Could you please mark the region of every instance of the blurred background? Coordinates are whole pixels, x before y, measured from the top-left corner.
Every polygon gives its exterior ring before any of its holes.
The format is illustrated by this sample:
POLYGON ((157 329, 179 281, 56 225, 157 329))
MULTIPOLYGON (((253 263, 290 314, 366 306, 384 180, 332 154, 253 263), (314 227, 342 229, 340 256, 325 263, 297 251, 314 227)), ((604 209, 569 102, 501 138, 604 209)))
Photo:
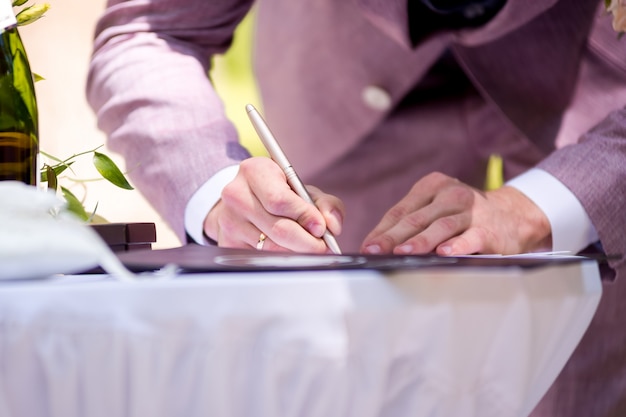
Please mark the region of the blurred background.
MULTIPOLYGON (((104 145, 99 151, 111 157, 121 169, 125 169, 122 159, 107 149, 105 135, 97 129, 95 116, 88 105, 85 96, 85 86, 95 24, 105 6, 105 0, 48 0, 51 7, 43 18, 29 25, 19 28, 33 71, 46 79, 35 83, 40 117, 40 134, 41 150, 62 159, 104 145)), ((90 155, 79 158, 73 166, 76 178, 89 181, 76 182, 66 178, 60 182, 83 201, 87 210, 92 212, 97 205, 97 213, 110 222, 154 222, 157 228, 157 241, 153 248, 179 247, 180 243, 173 233, 137 190, 126 191, 101 179, 93 166, 90 155)), ((250 42, 254 17, 250 13, 238 28, 233 46, 226 55, 215 58, 211 75, 219 92, 224 99, 227 113, 238 129, 242 143, 254 154, 262 153, 262 146, 247 118, 244 109, 246 103, 260 105, 250 65, 250 42)))

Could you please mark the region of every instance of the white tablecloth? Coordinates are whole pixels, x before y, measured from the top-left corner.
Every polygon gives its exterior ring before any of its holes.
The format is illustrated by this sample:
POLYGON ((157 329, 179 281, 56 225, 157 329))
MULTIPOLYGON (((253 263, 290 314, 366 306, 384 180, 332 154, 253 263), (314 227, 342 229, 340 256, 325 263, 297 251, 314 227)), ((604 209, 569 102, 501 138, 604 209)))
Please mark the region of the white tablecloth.
POLYGON ((167 280, 148 279, 135 283, 121 283, 102 276, 63 277, 49 281, 0 282, 0 417, 80 417, 321 416, 503 417, 527 415, 552 383, 586 329, 599 301, 601 289, 596 263, 588 262, 536 269, 443 269, 384 273, 372 271, 302 272, 186 275, 167 280))

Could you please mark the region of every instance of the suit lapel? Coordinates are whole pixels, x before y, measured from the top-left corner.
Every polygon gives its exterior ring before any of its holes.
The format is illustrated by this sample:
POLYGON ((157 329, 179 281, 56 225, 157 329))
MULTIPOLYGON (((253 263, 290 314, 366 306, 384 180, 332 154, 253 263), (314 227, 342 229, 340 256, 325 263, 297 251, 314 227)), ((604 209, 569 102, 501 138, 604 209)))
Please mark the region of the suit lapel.
MULTIPOLYGON (((459 36, 460 42, 466 45, 477 45, 491 41, 525 24, 555 4, 557 0, 532 1, 522 0, 508 0, 503 9, 486 25, 478 30, 472 30, 462 31, 459 36)), ((409 32, 407 13, 407 1, 421 1, 419 0, 357 0, 357 5, 367 20, 390 38, 409 49, 412 48, 409 32)))
POLYGON ((549 10, 518 29, 490 42, 475 46, 469 46, 458 43, 453 46, 453 51, 485 98, 494 102, 508 118, 545 152, 549 152, 554 147, 554 139, 560 126, 562 112, 571 99, 577 79, 580 56, 584 52, 587 37, 594 19, 597 15, 598 0, 579 0, 575 2, 561 1, 549 10))

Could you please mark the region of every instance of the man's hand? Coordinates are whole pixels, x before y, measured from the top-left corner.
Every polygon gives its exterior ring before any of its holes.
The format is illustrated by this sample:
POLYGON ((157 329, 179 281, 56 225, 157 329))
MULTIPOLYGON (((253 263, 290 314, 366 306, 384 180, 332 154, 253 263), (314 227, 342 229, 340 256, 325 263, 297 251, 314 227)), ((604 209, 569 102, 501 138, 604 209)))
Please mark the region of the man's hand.
POLYGON ((316 204, 317 208, 300 198, 288 185, 284 173, 271 159, 264 157, 256 157, 242 161, 237 175, 233 181, 224 188, 220 200, 210 212, 204 222, 205 234, 216 241, 219 246, 237 248, 255 248, 262 232, 267 237, 263 245, 263 250, 280 251, 290 251, 306 253, 324 253, 329 251, 321 237, 327 227, 335 235, 340 234, 344 210, 342 202, 336 197, 322 193, 318 188, 306 187, 316 204))
POLYGON ((482 192, 441 173, 432 173, 419 180, 405 197, 387 212, 380 222, 364 240, 361 250, 366 253, 420 254, 434 252, 440 255, 458 255, 480 253, 514 254, 549 249, 551 245, 551 229, 547 217, 534 203, 518 190, 506 186, 494 191, 482 192))

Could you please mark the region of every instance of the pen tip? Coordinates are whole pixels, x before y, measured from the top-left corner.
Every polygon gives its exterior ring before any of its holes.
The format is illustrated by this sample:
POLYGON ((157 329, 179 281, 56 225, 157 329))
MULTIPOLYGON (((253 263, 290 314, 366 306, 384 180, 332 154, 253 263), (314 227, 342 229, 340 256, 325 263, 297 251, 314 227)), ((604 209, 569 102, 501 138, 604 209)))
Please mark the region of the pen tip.
POLYGON ((254 106, 250 105, 252 104, 247 104, 246 107, 245 106, 247 112, 250 112, 255 110, 254 106))

